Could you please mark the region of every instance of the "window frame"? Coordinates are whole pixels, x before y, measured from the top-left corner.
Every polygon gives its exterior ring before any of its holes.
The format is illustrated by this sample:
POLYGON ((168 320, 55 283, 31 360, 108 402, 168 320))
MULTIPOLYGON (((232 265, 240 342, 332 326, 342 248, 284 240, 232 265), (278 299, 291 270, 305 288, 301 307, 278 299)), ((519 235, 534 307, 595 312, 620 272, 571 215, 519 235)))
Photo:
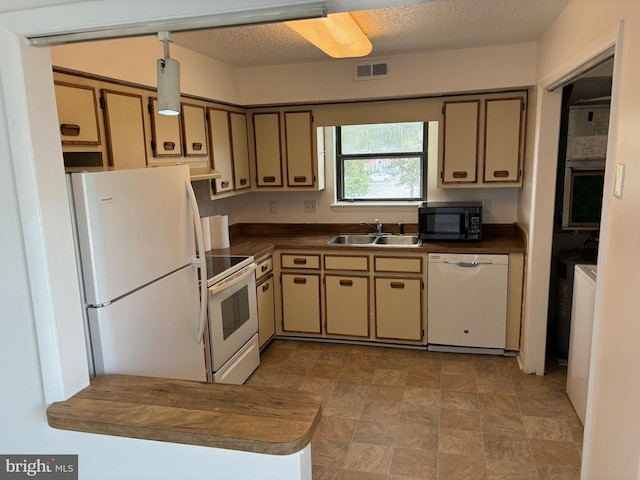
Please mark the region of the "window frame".
MULTIPOLYGON (((422 123, 423 131, 423 147, 422 151, 410 151, 389 153, 357 154, 342 154, 342 145, 341 130, 342 126, 335 126, 335 168, 336 176, 335 180, 336 196, 336 201, 340 203, 347 203, 351 204, 360 203, 383 203, 387 202, 391 204, 397 203, 418 202, 426 201, 427 197, 428 148, 429 144, 429 140, 428 121, 410 122, 411 123, 422 123), (410 198, 406 197, 390 198, 345 198, 344 191, 344 161, 351 159, 381 159, 406 158, 408 157, 420 157, 421 163, 421 173, 420 177, 421 187, 421 197, 410 198)), ((381 123, 408 123, 406 122, 378 122, 381 123)))

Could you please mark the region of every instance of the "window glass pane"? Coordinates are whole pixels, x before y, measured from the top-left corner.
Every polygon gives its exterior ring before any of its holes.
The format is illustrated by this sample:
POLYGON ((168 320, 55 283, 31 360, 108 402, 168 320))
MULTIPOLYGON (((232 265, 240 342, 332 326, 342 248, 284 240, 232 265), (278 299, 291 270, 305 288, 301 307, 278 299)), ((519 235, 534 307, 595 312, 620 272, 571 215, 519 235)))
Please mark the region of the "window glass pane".
POLYGON ((423 195, 422 188, 422 158, 418 156, 413 156, 386 158, 382 157, 376 158, 343 158, 344 199, 421 199, 423 195))
POLYGON ((341 127, 342 155, 361 154, 393 153, 412 152, 421 152, 423 148, 423 134, 424 130, 422 122, 407 122, 403 123, 360 125, 345 126, 341 127))

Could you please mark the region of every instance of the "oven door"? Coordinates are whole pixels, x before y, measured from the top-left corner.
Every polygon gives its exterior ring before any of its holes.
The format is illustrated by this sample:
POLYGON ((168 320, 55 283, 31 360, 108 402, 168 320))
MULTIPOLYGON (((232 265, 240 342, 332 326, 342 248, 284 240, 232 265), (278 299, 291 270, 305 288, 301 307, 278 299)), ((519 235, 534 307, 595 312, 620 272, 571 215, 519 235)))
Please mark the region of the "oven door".
POLYGON ((256 264, 252 263, 236 273, 209 287, 208 292, 208 311, 209 321, 208 330, 211 365, 213 372, 217 371, 257 333, 258 329, 255 273, 256 264))

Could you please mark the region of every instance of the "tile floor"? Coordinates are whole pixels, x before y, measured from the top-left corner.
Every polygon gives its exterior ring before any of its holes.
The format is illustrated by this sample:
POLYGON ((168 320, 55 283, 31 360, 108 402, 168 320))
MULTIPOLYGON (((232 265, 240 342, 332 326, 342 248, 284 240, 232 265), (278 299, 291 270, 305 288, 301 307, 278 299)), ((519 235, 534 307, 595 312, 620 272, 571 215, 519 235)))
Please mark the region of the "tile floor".
POLYGON ((261 365, 246 383, 309 390, 323 398, 323 418, 312 440, 313 479, 372 480, 430 479, 447 480, 550 480, 579 479, 583 428, 564 390, 566 369, 557 366, 545 376, 524 375, 513 357, 428 352, 410 349, 292 340, 276 340, 263 353, 261 365))

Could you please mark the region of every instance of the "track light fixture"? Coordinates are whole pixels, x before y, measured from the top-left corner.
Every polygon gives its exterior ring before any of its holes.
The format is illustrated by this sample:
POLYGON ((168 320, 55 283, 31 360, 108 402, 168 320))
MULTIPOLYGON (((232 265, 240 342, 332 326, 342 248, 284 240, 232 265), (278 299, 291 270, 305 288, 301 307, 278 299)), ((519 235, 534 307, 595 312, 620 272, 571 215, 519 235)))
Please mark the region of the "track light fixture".
POLYGON ((173 42, 172 33, 168 32, 158 32, 158 39, 163 42, 164 50, 164 57, 157 60, 157 83, 158 105, 158 113, 165 115, 180 115, 180 66, 177 60, 170 58, 169 51, 169 42, 173 42))

